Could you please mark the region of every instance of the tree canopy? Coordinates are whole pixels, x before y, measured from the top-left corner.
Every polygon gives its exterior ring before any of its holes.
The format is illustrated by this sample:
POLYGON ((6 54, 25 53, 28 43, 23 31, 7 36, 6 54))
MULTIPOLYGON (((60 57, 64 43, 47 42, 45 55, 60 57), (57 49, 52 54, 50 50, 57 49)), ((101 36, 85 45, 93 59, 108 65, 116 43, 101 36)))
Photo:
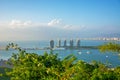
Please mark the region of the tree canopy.
POLYGON ((99 46, 100 51, 103 52, 111 52, 120 54, 120 44, 118 44, 110 42, 111 43, 109 43, 99 46))

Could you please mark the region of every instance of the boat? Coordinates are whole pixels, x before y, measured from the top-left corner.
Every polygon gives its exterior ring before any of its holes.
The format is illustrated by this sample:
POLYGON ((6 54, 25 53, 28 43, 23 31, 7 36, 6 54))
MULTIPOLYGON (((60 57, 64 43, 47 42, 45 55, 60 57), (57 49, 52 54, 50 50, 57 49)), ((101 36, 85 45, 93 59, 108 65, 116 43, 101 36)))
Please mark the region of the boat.
POLYGON ((82 52, 78 52, 78 54, 82 54, 82 52))
POLYGON ((107 54, 106 57, 107 58, 108 58, 107 54))
POLYGON ((82 54, 82 52, 80 51, 78 51, 78 54, 82 54))
POLYGON ((85 53, 89 54, 92 52, 88 51, 85 53))

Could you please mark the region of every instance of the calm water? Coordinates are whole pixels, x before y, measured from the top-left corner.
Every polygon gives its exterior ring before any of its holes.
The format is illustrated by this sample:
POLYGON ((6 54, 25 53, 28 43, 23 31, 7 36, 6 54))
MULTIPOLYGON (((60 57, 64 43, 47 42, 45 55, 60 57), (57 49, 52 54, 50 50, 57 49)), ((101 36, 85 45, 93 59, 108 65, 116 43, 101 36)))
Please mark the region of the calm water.
MULTIPOLYGON (((77 59, 82 60, 89 62, 93 61, 94 60, 99 61, 103 63, 109 63, 113 65, 111 65, 112 67, 116 66, 120 66, 120 56, 116 55, 118 54, 109 53, 111 52, 105 53, 100 53, 99 50, 95 49, 83 49, 81 50, 55 50, 52 52, 57 53, 58 53, 58 57, 62 59, 66 56, 70 54, 74 54, 77 58, 77 59)), ((20 47, 29 48, 41 48, 48 47, 49 45, 49 41, 23 41, 25 42, 20 41, 17 41, 13 43, 17 43, 20 47)), ((83 40, 85 41, 81 41, 81 45, 84 46, 94 46, 101 45, 105 43, 107 43, 107 41, 91 41, 83 40)), ((13 52, 16 53, 17 53, 17 51, 10 51, 0 50, 0 59, 7 59, 11 57, 9 56, 11 56, 13 52)), ((43 54, 45 51, 50 52, 50 50, 27 50, 27 52, 34 53, 32 52, 39 54, 43 54)), ((11 42, 0 42, 0 47, 5 46, 9 43, 11 42)), ((55 42, 55 45, 57 45, 57 42, 55 42)), ((116 42, 119 43, 120 43, 120 42, 116 42)), ((76 45, 75 43, 74 45, 76 45)))

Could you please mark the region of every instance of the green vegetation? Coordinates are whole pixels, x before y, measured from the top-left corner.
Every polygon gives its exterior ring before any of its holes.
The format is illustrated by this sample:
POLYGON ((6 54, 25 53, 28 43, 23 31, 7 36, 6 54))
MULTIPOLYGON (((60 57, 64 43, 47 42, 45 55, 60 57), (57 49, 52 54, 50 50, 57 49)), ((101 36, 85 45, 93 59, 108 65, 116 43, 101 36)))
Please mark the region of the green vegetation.
POLYGON ((12 71, 12 69, 4 67, 0 67, 0 80, 10 80, 10 77, 6 75, 7 70, 8 71, 12 71))
POLYGON ((100 51, 103 52, 110 52, 119 53, 120 55, 120 44, 112 43, 109 43, 99 46, 100 51))
POLYGON ((72 55, 70 55, 66 57, 62 60, 60 60, 57 56, 57 54, 53 54, 52 50, 50 53, 45 52, 43 55, 39 55, 35 53, 28 53, 25 51, 20 49, 20 48, 13 44, 9 44, 6 49, 13 47, 18 50, 18 54, 13 54, 13 55, 10 59, 10 60, 9 64, 13 65, 13 67, 11 71, 6 71, 6 73, 2 76, 10 76, 8 77, 12 80, 120 80, 120 67, 112 68, 114 69, 106 67, 104 64, 94 61, 90 63, 85 62, 80 60, 79 61, 75 61, 76 59, 76 57, 72 55))

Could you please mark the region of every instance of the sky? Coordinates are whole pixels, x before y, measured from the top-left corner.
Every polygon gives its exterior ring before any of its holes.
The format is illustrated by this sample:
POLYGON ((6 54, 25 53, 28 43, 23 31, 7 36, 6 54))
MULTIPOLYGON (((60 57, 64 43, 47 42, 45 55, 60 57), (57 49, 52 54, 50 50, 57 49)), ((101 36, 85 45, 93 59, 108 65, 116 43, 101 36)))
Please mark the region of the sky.
POLYGON ((120 37, 120 0, 0 0, 0 41, 19 40, 48 40, 53 39, 80 38, 100 37, 120 37))

